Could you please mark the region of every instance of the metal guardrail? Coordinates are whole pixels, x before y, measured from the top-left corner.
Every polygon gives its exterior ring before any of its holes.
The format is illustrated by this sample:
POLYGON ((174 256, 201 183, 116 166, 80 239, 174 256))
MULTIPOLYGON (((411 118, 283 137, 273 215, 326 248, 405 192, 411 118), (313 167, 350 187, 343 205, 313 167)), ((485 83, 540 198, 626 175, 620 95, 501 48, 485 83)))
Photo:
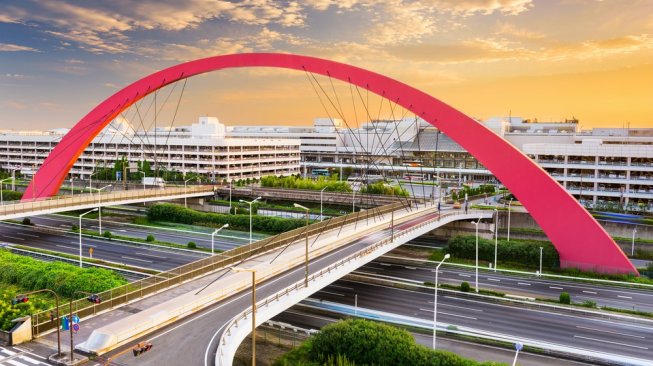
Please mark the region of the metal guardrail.
POLYGON ((194 186, 196 187, 178 188, 172 188, 130 191, 121 191, 101 193, 101 198, 96 194, 85 194, 73 196, 57 196, 10 204, 0 206, 0 217, 5 216, 23 214, 27 216, 43 211, 79 206, 92 205, 96 206, 99 204, 108 205, 115 202, 144 199, 160 198, 164 198, 201 193, 213 194, 213 186, 194 186))
MULTIPOLYGON (((266 252, 286 245, 302 238, 306 235, 306 226, 296 229, 246 245, 241 246, 219 254, 192 262, 154 276, 142 279, 98 294, 104 301, 100 304, 91 304, 85 299, 73 301, 73 307, 80 318, 106 311, 129 302, 151 295, 217 270, 237 263, 252 256, 266 252)), ((401 203, 394 204, 358 212, 312 224, 308 228, 308 235, 310 236, 338 228, 342 225, 349 224, 383 215, 404 207, 401 203)), ((51 321, 50 314, 55 314, 55 308, 32 314, 33 336, 37 337, 55 328, 58 323, 51 321)), ((67 306, 60 305, 60 314, 67 314, 67 306)))
MULTIPOLYGON (((487 213, 480 210, 471 210, 467 213, 456 211, 444 213, 432 219, 423 222, 406 229, 398 231, 392 236, 385 238, 342 259, 308 276, 308 283, 313 282, 320 277, 325 275, 354 260, 364 257, 385 246, 392 243, 397 239, 410 234, 424 227, 440 221, 444 218, 461 215, 466 216, 482 213, 487 213)), ((252 314, 252 309, 248 308, 234 317, 225 327, 219 342, 218 350, 216 354, 216 364, 222 366, 231 364, 224 359, 225 353, 222 346, 227 344, 226 338, 236 334, 234 327, 238 327, 239 322, 245 321, 252 314)), ((277 302, 284 296, 289 296, 294 292, 305 288, 305 280, 300 280, 292 285, 260 301, 256 305, 256 309, 260 309, 277 302)))

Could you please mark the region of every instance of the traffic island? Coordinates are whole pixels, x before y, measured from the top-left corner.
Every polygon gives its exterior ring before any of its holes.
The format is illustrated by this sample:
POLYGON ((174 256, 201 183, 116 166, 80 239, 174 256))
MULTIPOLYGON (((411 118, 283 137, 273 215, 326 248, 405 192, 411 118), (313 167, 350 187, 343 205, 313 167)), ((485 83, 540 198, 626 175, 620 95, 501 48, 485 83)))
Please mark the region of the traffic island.
POLYGON ((48 362, 53 365, 58 366, 74 366, 83 364, 89 361, 89 358, 85 356, 73 353, 73 358, 71 361, 70 353, 62 352, 60 356, 58 353, 56 353, 48 357, 48 362))

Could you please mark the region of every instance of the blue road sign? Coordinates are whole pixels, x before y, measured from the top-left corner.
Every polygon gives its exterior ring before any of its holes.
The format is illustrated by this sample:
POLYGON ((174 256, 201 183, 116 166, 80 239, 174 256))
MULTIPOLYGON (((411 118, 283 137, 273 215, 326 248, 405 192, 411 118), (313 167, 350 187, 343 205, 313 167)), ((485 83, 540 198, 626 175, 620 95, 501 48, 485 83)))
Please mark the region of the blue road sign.
POLYGON ((80 325, 78 324, 73 324, 73 330, 74 332, 78 332, 80 329, 80 325))
POLYGON ((523 344, 518 342, 516 343, 515 344, 515 348, 517 351, 521 351, 523 347, 523 344))

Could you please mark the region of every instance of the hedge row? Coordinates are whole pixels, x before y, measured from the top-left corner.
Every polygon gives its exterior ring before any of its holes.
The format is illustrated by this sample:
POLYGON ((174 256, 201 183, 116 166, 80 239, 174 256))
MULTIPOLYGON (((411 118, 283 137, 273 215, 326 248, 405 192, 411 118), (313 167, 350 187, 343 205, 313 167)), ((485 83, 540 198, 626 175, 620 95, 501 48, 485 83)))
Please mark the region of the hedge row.
POLYGON ((6 250, 0 249, 0 283, 14 285, 26 291, 48 288, 54 291, 62 297, 71 297, 75 291, 84 291, 96 293, 120 286, 128 283, 121 276, 109 270, 98 268, 80 268, 74 265, 58 262, 44 262, 28 257, 13 254, 6 250))
POLYGON ((2 190, 2 194, 4 202, 5 201, 11 201, 20 200, 23 194, 23 193, 15 191, 9 190, 2 190))
MULTIPOLYGON (((519 263, 526 265, 539 266, 540 254, 540 247, 543 247, 543 267, 558 268, 560 264, 559 255, 554 246, 549 242, 533 240, 513 240, 509 241, 499 239, 497 249, 498 256, 503 261, 519 263)), ((475 259, 475 236, 457 236, 448 240, 448 252, 455 258, 475 259)), ((494 240, 479 238, 479 260, 494 262, 494 256, 495 244, 494 240)))
POLYGON ((500 364, 492 362, 481 363, 463 358, 453 353, 445 351, 435 351, 415 343, 413 337, 406 331, 387 325, 360 319, 349 319, 328 325, 298 348, 290 352, 280 359, 274 365, 316 365, 333 364, 334 358, 343 357, 344 364, 367 365, 422 366, 487 366, 500 364))
MULTIPOLYGON (((164 203, 152 206, 148 211, 148 219, 155 221, 165 221, 194 225, 208 225, 218 227, 228 223, 230 229, 248 231, 250 219, 250 215, 232 215, 200 212, 177 205, 164 203)), ((274 234, 289 231, 301 227, 305 225, 305 219, 295 219, 261 216, 252 216, 252 227, 254 231, 270 233, 274 234)))
POLYGON ((317 190, 321 190, 328 186, 327 190, 331 192, 352 192, 350 185, 344 181, 339 181, 337 175, 329 177, 320 176, 317 179, 303 178, 299 175, 295 176, 280 177, 274 176, 266 176, 261 179, 261 186, 266 187, 317 190))

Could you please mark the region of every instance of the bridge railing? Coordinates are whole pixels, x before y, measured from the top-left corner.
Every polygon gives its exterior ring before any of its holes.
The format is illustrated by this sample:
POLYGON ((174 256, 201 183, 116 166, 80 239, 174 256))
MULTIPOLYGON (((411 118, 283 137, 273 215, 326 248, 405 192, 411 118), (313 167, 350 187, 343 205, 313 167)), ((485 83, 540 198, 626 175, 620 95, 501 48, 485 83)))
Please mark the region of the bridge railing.
POLYGON ((58 196, 28 201, 22 201, 8 205, 4 205, 0 206, 0 216, 5 215, 28 214, 35 212, 70 207, 90 205, 96 205, 100 203, 107 203, 119 201, 146 199, 161 197, 177 196, 189 194, 202 193, 209 193, 213 192, 213 186, 194 186, 196 187, 178 188, 168 188, 157 190, 144 190, 122 191, 94 194, 82 194, 74 196, 58 196))
MULTIPOLYGON (((394 235, 383 239, 352 254, 308 276, 308 283, 314 282, 321 277, 351 262, 366 256, 404 236, 409 234, 447 218, 462 215, 471 217, 473 216, 477 217, 480 213, 487 215, 487 211, 477 210, 470 210, 467 214, 462 211, 452 211, 440 214, 436 217, 415 225, 403 230, 396 231, 394 235)), ((232 364, 226 358, 232 356, 224 351, 223 346, 227 345, 229 341, 239 341, 238 336, 243 334, 237 330, 239 322, 244 322, 252 313, 252 308, 250 307, 237 315, 226 325, 218 344, 218 350, 216 354, 216 364, 222 366, 232 364)), ((304 280, 301 280, 270 296, 260 301, 256 305, 257 309, 263 308, 272 303, 277 303, 281 298, 292 295, 292 293, 306 288, 304 280)), ((260 319, 261 324, 265 319, 260 319)), ((246 334, 252 330, 247 330, 246 334)))
MULTIPOLYGON (((72 305, 77 315, 81 318, 103 312, 132 301, 167 289, 198 277, 235 264, 252 256, 282 247, 305 237, 307 228, 301 227, 248 245, 244 245, 219 254, 186 264, 168 271, 115 288, 98 294, 103 301, 99 304, 91 304, 85 299, 75 300, 72 305)), ((311 236, 335 229, 341 226, 365 220, 372 220, 404 207, 402 202, 350 214, 312 224, 308 228, 308 235, 311 236)), ((52 320, 57 310, 53 308, 32 315, 33 333, 35 337, 56 328, 58 323, 52 320)), ((60 305, 59 314, 62 316, 68 313, 68 305, 60 305)))

